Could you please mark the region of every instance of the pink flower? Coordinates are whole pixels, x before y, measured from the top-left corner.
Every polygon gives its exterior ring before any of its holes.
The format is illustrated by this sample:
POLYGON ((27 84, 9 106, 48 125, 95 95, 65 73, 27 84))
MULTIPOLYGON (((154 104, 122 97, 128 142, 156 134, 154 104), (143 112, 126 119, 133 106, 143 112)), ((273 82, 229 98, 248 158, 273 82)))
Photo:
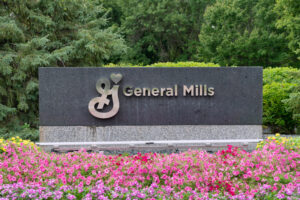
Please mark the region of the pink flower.
POLYGON ((233 175, 237 176, 239 173, 239 171, 233 171, 233 175))
POLYGON ((284 176, 285 179, 288 179, 289 177, 288 173, 287 175, 286 173, 284 176))
POLYGON ((67 197, 69 200, 77 199, 76 198, 74 195, 68 194, 67 197))
POLYGON ((274 176, 274 181, 278 182, 280 179, 280 178, 276 176, 275 178, 274 176))

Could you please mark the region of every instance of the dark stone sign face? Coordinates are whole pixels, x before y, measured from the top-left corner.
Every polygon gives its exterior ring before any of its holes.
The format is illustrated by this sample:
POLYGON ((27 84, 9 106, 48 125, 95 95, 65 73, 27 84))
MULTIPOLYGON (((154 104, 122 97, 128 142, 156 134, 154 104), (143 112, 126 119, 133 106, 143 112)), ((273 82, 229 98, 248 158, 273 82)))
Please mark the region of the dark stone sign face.
POLYGON ((40 126, 106 126, 129 125, 260 125, 262 121, 262 67, 243 67, 233 68, 229 67, 185 68, 74 68, 70 67, 62 68, 51 67, 39 69, 39 100, 40 126))

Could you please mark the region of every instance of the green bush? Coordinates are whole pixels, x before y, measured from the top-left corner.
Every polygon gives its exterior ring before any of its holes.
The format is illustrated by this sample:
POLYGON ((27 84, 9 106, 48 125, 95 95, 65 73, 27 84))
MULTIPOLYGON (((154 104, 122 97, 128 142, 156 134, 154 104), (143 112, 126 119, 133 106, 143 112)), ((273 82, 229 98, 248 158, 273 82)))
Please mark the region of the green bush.
POLYGON ((263 124, 270 127, 273 133, 277 132, 293 134, 295 130, 295 128, 299 129, 300 121, 300 70, 298 69, 286 67, 279 68, 268 68, 264 69, 263 74, 263 124))
POLYGON ((39 133, 38 129, 34 128, 31 128, 29 124, 26 123, 22 126, 18 126, 16 125, 13 129, 12 127, 8 127, 0 128, 0 138, 8 139, 9 138, 18 136, 21 138, 25 140, 38 141, 39 137, 39 133))
POLYGON ((267 84, 269 84, 273 82, 278 82, 291 83, 295 82, 295 83, 300 80, 300 70, 295 68, 287 67, 278 67, 274 68, 265 68, 263 71, 263 81, 264 85, 267 84))
POLYGON ((286 110, 285 104, 284 104, 283 100, 288 99, 289 95, 295 86, 295 84, 289 83, 284 83, 272 82, 271 84, 267 84, 263 86, 263 123, 271 128, 272 132, 277 132, 292 133, 294 128, 296 124, 294 120, 292 118, 292 113, 286 110))
POLYGON ((294 119, 297 123, 298 134, 299 132, 300 134, 299 130, 300 122, 300 83, 298 83, 296 88, 293 92, 289 94, 289 98, 282 101, 285 103, 286 109, 287 111, 292 112, 293 116, 293 121, 294 119))

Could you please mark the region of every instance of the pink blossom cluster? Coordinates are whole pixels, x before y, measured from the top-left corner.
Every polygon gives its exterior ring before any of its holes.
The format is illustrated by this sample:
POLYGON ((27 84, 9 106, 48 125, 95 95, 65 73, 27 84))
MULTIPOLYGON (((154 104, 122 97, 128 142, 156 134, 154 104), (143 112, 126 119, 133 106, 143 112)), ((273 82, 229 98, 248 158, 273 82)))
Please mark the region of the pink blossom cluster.
POLYGON ((105 155, 98 153, 88 153, 83 150, 78 152, 63 154, 46 153, 35 147, 22 145, 18 146, 11 144, 7 147, 7 151, 0 154, 0 196, 4 199, 106 199, 242 199, 299 199, 300 191, 300 157, 299 150, 289 150, 280 144, 272 143, 250 153, 240 149, 229 146, 227 150, 223 150, 213 154, 208 153, 204 151, 194 150, 176 154, 161 154, 151 153, 128 156, 122 155, 105 155))

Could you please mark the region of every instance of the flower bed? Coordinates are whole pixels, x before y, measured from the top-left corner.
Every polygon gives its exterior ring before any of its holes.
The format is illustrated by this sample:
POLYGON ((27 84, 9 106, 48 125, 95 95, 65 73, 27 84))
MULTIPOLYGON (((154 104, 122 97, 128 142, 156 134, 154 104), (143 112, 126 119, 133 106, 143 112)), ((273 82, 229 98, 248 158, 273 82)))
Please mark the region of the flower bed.
POLYGON ((229 146, 227 150, 219 151, 213 155, 203 151, 189 151, 182 153, 169 155, 150 153, 143 155, 139 154, 131 156, 123 155, 108 156, 97 153, 88 153, 84 151, 62 154, 46 153, 30 143, 17 138, 13 140, 0 142, 0 148, 2 152, 0 156, 0 194, 5 199, 89 199, 298 199, 300 194, 299 171, 299 165, 300 159, 299 148, 291 149, 280 143, 274 142, 272 138, 251 153, 229 146))

